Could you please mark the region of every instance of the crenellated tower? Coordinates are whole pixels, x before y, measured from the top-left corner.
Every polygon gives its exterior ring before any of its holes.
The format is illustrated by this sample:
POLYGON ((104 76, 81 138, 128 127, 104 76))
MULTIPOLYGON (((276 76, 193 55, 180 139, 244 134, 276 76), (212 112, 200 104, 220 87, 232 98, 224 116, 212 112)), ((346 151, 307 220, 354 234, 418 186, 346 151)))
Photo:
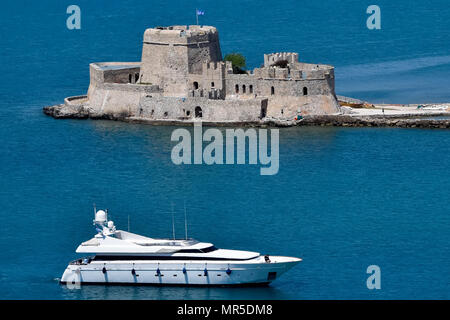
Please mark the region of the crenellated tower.
POLYGON ((140 75, 139 83, 159 85, 163 89, 164 95, 173 96, 185 96, 190 87, 189 80, 189 74, 202 74, 204 63, 217 62, 222 60, 218 33, 215 27, 191 25, 192 26, 180 26, 160 27, 147 29, 144 34, 140 75))

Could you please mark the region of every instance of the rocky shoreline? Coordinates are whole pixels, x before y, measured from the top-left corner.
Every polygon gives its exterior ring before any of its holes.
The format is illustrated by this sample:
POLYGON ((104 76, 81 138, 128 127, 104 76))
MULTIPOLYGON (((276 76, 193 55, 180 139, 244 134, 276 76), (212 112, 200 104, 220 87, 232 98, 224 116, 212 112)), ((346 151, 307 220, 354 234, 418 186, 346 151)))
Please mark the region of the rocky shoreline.
POLYGON ((320 116, 308 117, 302 120, 300 125, 323 126, 359 127, 389 127, 412 128, 433 128, 446 129, 450 128, 450 119, 431 119, 412 117, 394 117, 390 116, 382 117, 375 116, 361 117, 357 117, 345 115, 338 115, 334 116, 320 116))
MULTIPOLYGON (((341 115, 324 115, 306 116, 299 120, 287 120, 267 118, 257 122, 231 122, 227 121, 221 122, 202 122, 203 125, 226 126, 252 126, 263 127, 267 126, 280 127, 303 126, 323 126, 346 127, 389 127, 412 128, 425 128, 450 129, 450 112, 443 112, 426 115, 417 115, 413 114, 401 115, 369 116, 341 115), (444 119, 426 118, 429 117, 440 117, 438 116, 449 117, 444 119)), ((191 124, 197 121, 181 120, 154 120, 146 118, 132 117, 127 114, 108 114, 104 113, 100 114, 95 112, 89 107, 82 105, 71 105, 62 104, 53 106, 47 106, 43 108, 43 112, 47 115, 57 119, 99 119, 151 124, 156 125, 182 125, 191 124)))

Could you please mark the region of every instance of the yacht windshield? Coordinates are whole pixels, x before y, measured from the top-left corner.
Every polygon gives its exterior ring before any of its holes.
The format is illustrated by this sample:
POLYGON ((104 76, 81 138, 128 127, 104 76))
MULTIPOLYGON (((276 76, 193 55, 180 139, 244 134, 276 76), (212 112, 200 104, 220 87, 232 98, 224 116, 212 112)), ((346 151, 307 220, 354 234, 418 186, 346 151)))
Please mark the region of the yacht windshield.
POLYGON ((218 250, 215 246, 211 246, 203 249, 200 250, 204 253, 206 253, 211 252, 217 250, 218 250))
POLYGON ((211 252, 216 250, 218 249, 214 246, 210 246, 202 249, 182 249, 177 251, 177 253, 206 253, 211 252))

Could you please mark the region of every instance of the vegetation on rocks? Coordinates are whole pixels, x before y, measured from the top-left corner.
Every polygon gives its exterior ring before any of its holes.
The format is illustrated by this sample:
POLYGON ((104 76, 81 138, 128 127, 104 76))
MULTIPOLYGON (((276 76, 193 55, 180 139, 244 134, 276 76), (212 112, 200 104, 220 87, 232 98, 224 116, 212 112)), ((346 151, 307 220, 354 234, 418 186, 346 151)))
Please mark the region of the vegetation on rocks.
POLYGON ((245 74, 246 72, 246 60, 244 56, 242 54, 238 53, 229 53, 231 54, 227 54, 224 58, 225 61, 228 61, 232 62, 233 72, 235 74, 245 74))

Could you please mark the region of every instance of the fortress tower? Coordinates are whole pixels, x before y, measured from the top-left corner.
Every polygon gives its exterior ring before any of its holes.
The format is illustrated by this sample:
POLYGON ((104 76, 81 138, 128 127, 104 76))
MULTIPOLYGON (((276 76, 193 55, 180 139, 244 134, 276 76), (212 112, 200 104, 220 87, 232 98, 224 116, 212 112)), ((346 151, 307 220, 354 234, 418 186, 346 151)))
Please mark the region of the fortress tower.
POLYGON ((185 96, 190 87, 188 74, 201 74, 203 65, 205 63, 221 61, 222 57, 219 41, 219 37, 216 28, 209 26, 201 26, 193 25, 191 26, 178 26, 150 28, 145 31, 144 36, 140 74, 140 83, 158 85, 163 89, 164 95, 171 96, 185 96))

